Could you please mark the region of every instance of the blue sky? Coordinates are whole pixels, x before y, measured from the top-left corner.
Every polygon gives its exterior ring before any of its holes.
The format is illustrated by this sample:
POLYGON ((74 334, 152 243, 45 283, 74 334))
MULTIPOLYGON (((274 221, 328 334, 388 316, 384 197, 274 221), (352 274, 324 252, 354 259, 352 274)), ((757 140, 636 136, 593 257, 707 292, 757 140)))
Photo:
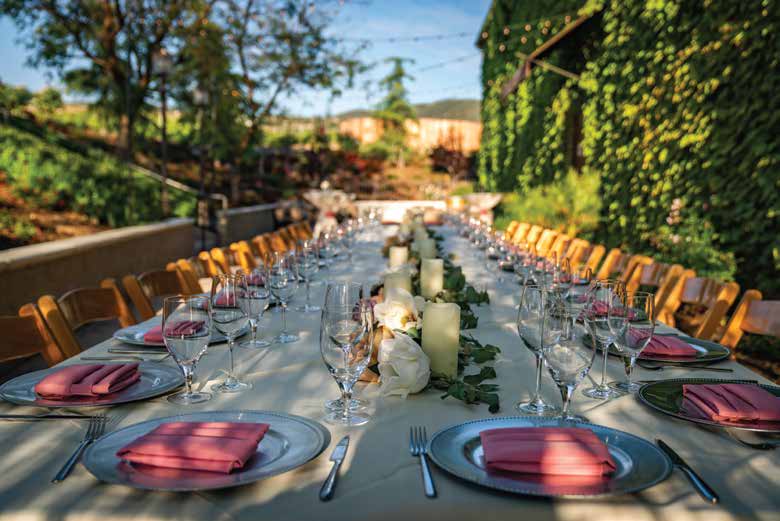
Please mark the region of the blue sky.
MULTIPOLYGON (((416 103, 433 101, 445 98, 480 98, 480 59, 474 44, 481 24, 490 4, 490 0, 354 0, 341 7, 332 27, 330 34, 345 38, 378 38, 407 37, 468 32, 470 36, 436 41, 406 42, 389 42, 375 41, 361 54, 365 62, 380 62, 388 56, 400 56, 415 59, 415 64, 409 66, 415 79, 409 86, 411 100, 416 103), (414 68, 421 68, 462 57, 463 61, 454 61, 443 66, 415 72, 414 68)), ((58 85, 56 77, 48 79, 44 70, 37 70, 26 65, 27 52, 23 44, 17 42, 19 32, 7 18, 0 18, 0 54, 3 58, 0 68, 0 80, 13 84, 22 84, 35 91, 49 84, 58 85)), ((328 96, 316 91, 306 91, 281 101, 289 112, 301 115, 325 115, 328 110, 333 114, 356 108, 365 108, 377 103, 381 93, 366 91, 362 86, 346 92, 329 106, 328 96)), ((389 65, 380 63, 366 78, 377 79, 387 72, 389 65)))

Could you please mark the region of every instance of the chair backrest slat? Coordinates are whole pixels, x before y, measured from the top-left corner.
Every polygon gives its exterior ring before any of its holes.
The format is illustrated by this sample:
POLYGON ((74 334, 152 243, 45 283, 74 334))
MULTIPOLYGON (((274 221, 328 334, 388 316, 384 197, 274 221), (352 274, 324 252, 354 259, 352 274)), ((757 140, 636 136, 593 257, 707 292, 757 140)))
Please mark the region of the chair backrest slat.
POLYGON ((0 317, 0 328, 3 332, 0 342, 0 363, 34 356, 40 354, 48 366, 52 366, 63 361, 67 358, 53 337, 35 304, 26 304, 19 309, 19 316, 6 316, 0 317))

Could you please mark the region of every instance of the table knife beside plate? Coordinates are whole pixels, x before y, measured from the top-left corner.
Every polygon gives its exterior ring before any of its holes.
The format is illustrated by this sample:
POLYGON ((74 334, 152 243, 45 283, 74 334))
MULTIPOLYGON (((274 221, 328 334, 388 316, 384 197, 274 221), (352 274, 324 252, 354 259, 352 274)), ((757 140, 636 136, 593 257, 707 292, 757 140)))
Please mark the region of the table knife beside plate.
POLYGON ((719 502, 719 496, 673 449, 662 440, 656 438, 656 442, 659 447, 671 460, 675 467, 679 468, 686 476, 699 494, 706 501, 710 503, 715 504, 719 502))
POLYGON ((333 466, 320 491, 319 498, 323 501, 327 501, 332 498, 339 469, 345 457, 349 443, 349 435, 343 437, 334 449, 329 459, 333 462, 333 466))

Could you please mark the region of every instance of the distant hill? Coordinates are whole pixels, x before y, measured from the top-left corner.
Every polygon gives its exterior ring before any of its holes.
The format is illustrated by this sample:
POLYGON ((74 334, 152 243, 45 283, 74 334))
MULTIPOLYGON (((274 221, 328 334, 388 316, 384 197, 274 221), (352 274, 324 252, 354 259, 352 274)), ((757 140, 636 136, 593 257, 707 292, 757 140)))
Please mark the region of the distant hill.
MULTIPOLYGON (((480 101, 473 99, 446 99, 433 102, 414 105, 418 117, 453 119, 475 121, 480 121, 480 101)), ((372 111, 364 109, 357 109, 339 114, 337 117, 341 118, 364 117, 370 116, 372 111)))

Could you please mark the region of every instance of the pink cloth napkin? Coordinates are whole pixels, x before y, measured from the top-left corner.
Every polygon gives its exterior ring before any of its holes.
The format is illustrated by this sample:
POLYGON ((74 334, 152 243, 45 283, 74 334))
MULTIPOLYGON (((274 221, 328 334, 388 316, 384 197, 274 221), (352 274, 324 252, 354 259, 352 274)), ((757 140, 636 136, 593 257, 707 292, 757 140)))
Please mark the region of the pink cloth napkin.
POLYGON ((683 409, 689 412, 714 421, 748 422, 765 421, 780 422, 780 399, 757 385, 749 384, 691 384, 683 386, 683 409))
POLYGON ((248 285, 255 286, 263 286, 265 283, 264 277, 262 275, 256 274, 251 274, 246 278, 247 282, 248 285))
POLYGON ((668 335, 654 335, 650 340, 648 344, 641 353, 641 357, 693 357, 697 355, 698 351, 685 341, 677 337, 668 335))
MULTIPOLYGON (((171 324, 169 327, 170 335, 191 335, 200 330, 204 323, 203 321, 182 321, 171 324)), ((159 326, 154 326, 145 333, 143 337, 145 343, 149 343, 160 344, 164 343, 162 327, 161 325, 159 326)))
POLYGON ((224 422, 174 422, 161 425, 117 451, 117 456, 132 463, 168 468, 228 473, 243 467, 256 452, 257 446, 269 429, 269 425, 262 423, 224 422))
POLYGON ((38 396, 48 399, 62 399, 74 397, 99 397, 117 392, 137 382, 141 378, 137 363, 129 363, 127 364, 78 364, 65 367, 45 377, 35 385, 34 390, 38 396))
POLYGON ((222 294, 218 295, 215 301, 215 306, 226 307, 236 307, 237 306, 235 295, 229 295, 224 293, 220 293, 222 294))
POLYGON ((589 429, 544 427, 542 428, 506 428, 481 431, 480 436, 488 469, 529 474, 583 476, 591 477, 607 475, 615 471, 616 466, 605 444, 589 429))

